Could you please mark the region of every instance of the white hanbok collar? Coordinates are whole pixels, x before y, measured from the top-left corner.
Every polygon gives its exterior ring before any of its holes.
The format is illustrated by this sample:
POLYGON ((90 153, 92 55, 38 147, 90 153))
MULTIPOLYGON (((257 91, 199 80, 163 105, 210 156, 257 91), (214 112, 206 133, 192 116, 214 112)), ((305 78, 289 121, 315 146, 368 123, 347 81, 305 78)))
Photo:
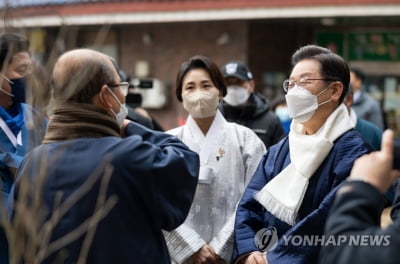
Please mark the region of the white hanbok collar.
POLYGON ((223 134, 226 121, 218 109, 206 136, 203 133, 193 118, 189 116, 186 123, 186 129, 184 129, 184 134, 185 138, 191 138, 191 142, 187 142, 190 148, 194 150, 198 150, 199 155, 201 164, 207 164, 211 157, 212 159, 216 155, 210 155, 211 153, 215 153, 214 149, 218 147, 221 141, 221 137, 223 134))

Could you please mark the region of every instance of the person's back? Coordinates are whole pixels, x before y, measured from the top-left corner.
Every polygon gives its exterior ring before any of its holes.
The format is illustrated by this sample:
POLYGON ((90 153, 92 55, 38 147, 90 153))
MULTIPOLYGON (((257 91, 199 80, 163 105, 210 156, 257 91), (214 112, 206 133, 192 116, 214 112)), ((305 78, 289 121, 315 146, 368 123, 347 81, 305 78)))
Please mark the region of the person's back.
POLYGON ((346 95, 345 94, 344 103, 348 110, 351 120, 355 127, 355 130, 360 133, 361 136, 372 146, 374 150, 379 150, 380 146, 381 146, 382 134, 383 133, 381 129, 373 123, 359 117, 355 110, 352 108, 354 100, 354 96, 353 87, 349 85, 349 88, 346 95))
MULTIPOLYGON (((184 190, 185 186, 193 180, 186 173, 186 177, 175 176, 177 171, 184 176, 185 168, 179 166, 162 169, 168 161, 168 155, 163 154, 146 140, 155 141, 148 136, 157 138, 157 143, 163 148, 168 149, 167 145, 172 144, 170 137, 160 133, 156 135, 139 125, 130 123, 126 132, 134 131, 135 135, 125 139, 111 136, 99 138, 81 138, 60 142, 44 144, 34 150, 25 161, 21 175, 32 175, 39 170, 47 176, 43 186, 43 205, 53 214, 61 207, 53 204, 62 193, 61 205, 65 207, 70 199, 76 199, 72 206, 52 230, 52 241, 74 234, 80 234, 76 230, 80 226, 84 229, 78 239, 63 249, 68 251, 67 263, 75 263, 81 252, 84 239, 89 236, 91 230, 96 232, 91 244, 86 263, 134 263, 136 259, 143 263, 168 263, 168 254, 160 229, 170 230, 180 225, 185 218, 184 210, 178 209, 190 207, 190 200, 178 197, 188 195, 184 190), (100 186, 109 176, 109 182, 104 187, 105 201, 100 196, 100 186), (181 195, 167 194, 171 188, 181 189, 181 195), (86 226, 88 220, 99 224, 93 227, 86 226), (30 164, 34 165, 29 172, 25 171, 30 164), (162 177, 154 177, 159 172, 164 173, 162 177), (88 190, 84 190, 84 185, 88 185, 88 190)), ((61 253, 57 251, 43 263, 54 263, 54 258, 61 253)), ((188 162, 197 162, 192 156, 185 154, 188 162)))
POLYGON ((383 132, 374 124, 373 123, 363 119, 359 118, 357 118, 356 127, 355 125, 355 130, 359 132, 364 139, 372 146, 374 150, 379 150, 382 138, 382 134, 383 132))
POLYGON ((381 108, 377 101, 368 94, 364 89, 365 76, 363 72, 359 69, 354 67, 350 69, 351 85, 354 90, 354 98, 352 106, 358 117, 364 119, 373 123, 381 129, 384 129, 384 123, 381 108))
POLYGON ((369 94, 364 91, 361 91, 360 98, 359 96, 358 100, 353 103, 352 107, 359 117, 366 120, 371 122, 378 126, 381 129, 383 129, 383 122, 381 110, 379 105, 369 94))
POLYGON ((169 263, 169 256, 161 230, 172 230, 181 224, 185 219, 190 207, 196 187, 199 164, 198 155, 190 150, 178 139, 165 133, 153 131, 133 122, 124 119, 126 112, 124 108, 124 83, 120 83, 116 70, 107 56, 91 50, 75 50, 62 55, 56 64, 53 74, 55 94, 57 101, 42 145, 36 148, 26 157, 19 171, 14 196, 12 223, 17 223, 25 216, 26 210, 35 210, 42 213, 37 219, 44 219, 43 223, 39 222, 36 232, 39 237, 31 237, 26 241, 24 228, 20 237, 14 238, 18 243, 27 242, 26 247, 37 239, 41 240, 41 251, 31 256, 24 255, 22 260, 29 262, 32 258, 40 263, 55 263, 61 259, 65 263, 153 263, 169 263), (69 81, 75 79, 68 75, 75 71, 78 76, 82 73, 89 78, 89 84, 69 81), (42 200, 38 208, 32 207, 28 201, 24 201, 25 195, 32 195, 42 200), (91 74, 102 77, 91 79, 91 74), (65 91, 66 87, 77 91, 65 91), (48 233, 49 239, 43 239, 48 233), (173 191, 176 187, 180 192, 173 191))

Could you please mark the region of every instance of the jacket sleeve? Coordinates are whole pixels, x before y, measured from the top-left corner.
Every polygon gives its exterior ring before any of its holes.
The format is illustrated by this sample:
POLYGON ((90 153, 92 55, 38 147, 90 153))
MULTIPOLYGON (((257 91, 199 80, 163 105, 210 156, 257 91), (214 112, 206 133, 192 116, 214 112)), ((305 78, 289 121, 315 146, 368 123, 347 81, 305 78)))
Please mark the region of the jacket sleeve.
POLYGON ((399 248, 400 242, 399 232, 400 222, 395 220, 392 225, 384 229, 380 229, 380 218, 383 208, 383 196, 373 186, 361 181, 346 182, 338 192, 326 224, 325 233, 326 237, 334 237, 338 243, 332 244, 328 244, 322 248, 320 256, 320 263, 328 264, 333 263, 339 263, 343 264, 352 263, 381 263, 385 264, 390 263, 398 263, 400 256, 399 248))
MULTIPOLYGON (((147 184, 141 188, 137 188, 152 215, 153 220, 158 227, 168 231, 173 230, 183 223, 188 213, 193 200, 198 180, 199 164, 199 159, 198 154, 192 151, 176 137, 165 133, 148 129, 138 124, 131 122, 126 129, 126 135, 130 136, 126 144, 132 146, 136 151, 131 155, 136 155, 135 160, 140 163, 147 164, 146 168, 150 168, 150 171, 144 171, 141 173, 147 176, 143 179, 147 184)), ((140 184, 140 179, 132 179, 140 184)))
POLYGON ((197 232, 189 227, 185 224, 183 224, 174 230, 169 232, 167 231, 163 231, 164 236, 167 243, 168 248, 171 258, 175 263, 180 264, 187 260, 191 256, 203 247, 206 243, 197 232))
POLYGON ((261 161, 254 175, 251 179, 239 203, 236 214, 234 241, 234 247, 232 259, 234 261, 242 255, 258 250, 254 242, 254 238, 257 231, 264 227, 264 221, 263 217, 264 211, 262 205, 255 200, 254 196, 258 191, 262 189, 267 182, 267 176, 264 168, 269 156, 269 152, 268 152, 261 161))

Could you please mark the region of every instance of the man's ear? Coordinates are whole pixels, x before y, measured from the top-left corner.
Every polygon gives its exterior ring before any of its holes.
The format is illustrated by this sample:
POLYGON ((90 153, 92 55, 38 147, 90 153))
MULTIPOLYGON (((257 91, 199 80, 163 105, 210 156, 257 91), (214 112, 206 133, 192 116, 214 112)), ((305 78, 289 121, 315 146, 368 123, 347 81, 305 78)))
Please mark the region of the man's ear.
POLYGON ((111 93, 110 95, 109 89, 107 85, 103 85, 98 95, 98 100, 100 104, 101 104, 103 108, 107 109, 112 108, 112 103, 111 103, 113 99, 111 93))
POLYGON ((249 82, 248 80, 248 89, 247 89, 249 93, 253 93, 255 88, 255 84, 254 80, 250 80, 249 82))
POLYGON ((336 82, 331 83, 332 94, 331 97, 332 101, 337 102, 339 101, 342 94, 344 92, 343 85, 341 82, 336 81, 336 82))

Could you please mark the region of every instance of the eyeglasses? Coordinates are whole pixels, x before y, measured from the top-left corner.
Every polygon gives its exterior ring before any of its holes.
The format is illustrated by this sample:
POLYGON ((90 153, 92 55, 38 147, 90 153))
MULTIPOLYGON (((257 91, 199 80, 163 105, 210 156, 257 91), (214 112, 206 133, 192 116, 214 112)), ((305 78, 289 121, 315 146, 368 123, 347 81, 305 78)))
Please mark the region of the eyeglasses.
POLYGON ((121 91, 124 96, 127 96, 128 92, 129 84, 128 82, 122 82, 118 84, 108 84, 108 86, 113 87, 119 87, 121 91))
POLYGON ((330 81, 336 81, 336 80, 329 78, 310 78, 304 77, 297 81, 288 79, 284 81, 283 82, 283 89, 285 93, 287 93, 289 89, 293 88, 296 85, 298 85, 302 87, 310 83, 315 80, 330 81))

